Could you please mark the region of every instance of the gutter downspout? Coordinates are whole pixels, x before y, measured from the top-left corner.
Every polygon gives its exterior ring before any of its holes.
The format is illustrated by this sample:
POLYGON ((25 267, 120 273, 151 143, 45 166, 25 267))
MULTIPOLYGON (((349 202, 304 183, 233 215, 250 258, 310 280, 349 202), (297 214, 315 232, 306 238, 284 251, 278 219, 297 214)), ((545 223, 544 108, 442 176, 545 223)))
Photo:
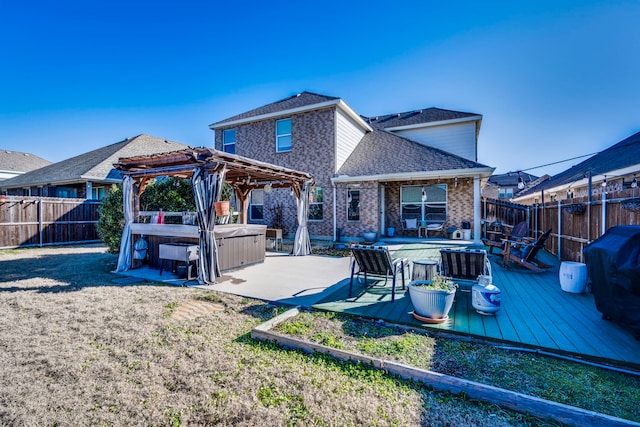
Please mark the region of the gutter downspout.
POLYGON ((336 204, 337 200, 337 189, 335 181, 332 180, 333 196, 333 242, 337 241, 337 208, 336 204))

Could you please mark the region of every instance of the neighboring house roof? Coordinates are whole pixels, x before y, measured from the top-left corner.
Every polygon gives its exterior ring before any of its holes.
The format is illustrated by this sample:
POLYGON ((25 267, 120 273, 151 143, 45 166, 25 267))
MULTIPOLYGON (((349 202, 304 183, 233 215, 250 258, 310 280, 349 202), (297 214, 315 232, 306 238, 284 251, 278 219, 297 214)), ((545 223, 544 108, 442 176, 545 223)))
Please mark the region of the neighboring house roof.
POLYGON ((479 119, 483 116, 474 113, 462 112, 449 110, 433 107, 424 109, 373 117, 363 117, 366 121, 374 127, 381 129, 390 129, 435 122, 457 121, 467 119, 479 119))
POLYGON ((212 124, 210 127, 218 127, 227 123, 231 123, 240 120, 252 118, 301 108, 319 104, 323 104, 334 101, 339 101, 341 98, 312 93, 306 91, 295 95, 251 110, 212 124))
POLYGON ((528 185, 538 179, 539 177, 529 174, 525 172, 508 172, 510 173, 493 175, 489 178, 488 183, 499 187, 517 187, 519 177, 522 177, 523 182, 528 185))
POLYGON ((4 149, 0 149, 0 172, 12 172, 15 174, 19 174, 27 172, 49 165, 51 162, 42 158, 29 153, 6 150, 4 149))
POLYGON ((585 179, 589 171, 596 180, 602 180, 606 174, 616 175, 623 173, 632 173, 640 169, 640 131, 587 159, 584 161, 556 175, 536 186, 522 192, 518 194, 518 198, 524 196, 543 190, 551 189, 579 182, 585 179), (630 171, 625 172, 626 168, 630 171))
POLYGON ((405 179, 409 176, 426 173, 434 177, 462 176, 465 169, 471 174, 476 174, 480 171, 487 176, 491 174, 493 168, 464 158, 439 149, 427 146, 387 131, 375 130, 365 135, 337 173, 339 182, 341 175, 345 176, 356 177, 396 176, 400 179, 405 179))
POLYGON ((118 182, 121 178, 120 173, 113 166, 120 158, 174 151, 188 148, 187 145, 143 134, 80 155, 75 157, 51 164, 5 181, 0 184, 4 188, 19 188, 33 186, 84 182, 88 181, 101 182, 118 182))

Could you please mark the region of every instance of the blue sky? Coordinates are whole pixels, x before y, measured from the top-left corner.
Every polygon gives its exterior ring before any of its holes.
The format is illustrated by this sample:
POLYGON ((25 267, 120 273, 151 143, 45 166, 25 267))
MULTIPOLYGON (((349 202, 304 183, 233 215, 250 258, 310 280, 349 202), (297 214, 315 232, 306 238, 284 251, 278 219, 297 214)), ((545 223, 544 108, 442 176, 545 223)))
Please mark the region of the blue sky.
MULTIPOLYGON (((495 167, 497 173, 526 169, 599 151, 640 130, 640 1, 437 2, 433 1, 214 2, 210 1, 16 1, 0 1, 0 149, 30 152, 55 162, 143 133, 196 146, 212 146, 213 136, 208 124, 305 90, 341 97, 360 114, 374 116, 435 106, 484 115, 478 150, 479 162, 495 167)), ((532 170, 531 174, 558 173, 580 160, 532 170)))

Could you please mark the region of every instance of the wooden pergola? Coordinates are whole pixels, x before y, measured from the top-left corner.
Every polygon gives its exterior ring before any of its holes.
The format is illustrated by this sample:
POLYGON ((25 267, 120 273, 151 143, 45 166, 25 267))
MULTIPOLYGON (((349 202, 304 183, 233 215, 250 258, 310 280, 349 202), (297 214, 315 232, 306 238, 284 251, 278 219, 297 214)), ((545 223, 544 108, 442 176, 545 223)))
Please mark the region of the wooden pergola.
POLYGON ((211 285, 220 274, 217 265, 217 253, 214 235, 215 221, 214 203, 220 199, 223 183, 229 183, 234 190, 239 204, 240 224, 247 224, 250 192, 268 186, 272 188, 291 188, 297 199, 297 210, 298 226, 294 242, 293 255, 307 255, 310 251, 309 235, 307 229, 308 193, 314 179, 310 174, 247 158, 202 147, 197 147, 171 152, 123 158, 113 165, 123 173, 123 185, 125 224, 117 270, 122 271, 131 267, 131 225, 139 212, 139 197, 154 177, 165 176, 179 177, 192 180, 198 218, 200 249, 199 282, 211 285))
POLYGON ((136 200, 134 211, 139 212, 139 197, 153 178, 161 176, 169 176, 190 179, 195 168, 203 168, 209 173, 218 173, 225 171, 224 182, 229 184, 233 187, 237 200, 241 203, 239 222, 246 225, 248 217, 248 201, 251 190, 263 188, 268 184, 272 188, 291 188, 299 199, 305 183, 313 184, 313 178, 310 174, 240 156, 202 147, 198 147, 171 152, 123 158, 119 159, 118 163, 114 164, 115 168, 132 177, 136 183, 136 200))

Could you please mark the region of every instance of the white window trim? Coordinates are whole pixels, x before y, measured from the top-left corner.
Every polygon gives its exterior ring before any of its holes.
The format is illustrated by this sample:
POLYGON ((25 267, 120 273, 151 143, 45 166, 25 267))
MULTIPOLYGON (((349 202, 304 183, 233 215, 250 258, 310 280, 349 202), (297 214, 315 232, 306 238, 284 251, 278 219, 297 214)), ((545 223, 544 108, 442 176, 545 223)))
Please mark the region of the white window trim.
POLYGON ((449 206, 448 193, 448 184, 426 184, 424 185, 405 185, 401 186, 400 193, 400 210, 401 216, 403 211, 403 205, 416 205, 420 206, 420 216, 422 221, 426 220, 427 210, 428 205, 436 206, 440 207, 440 206, 444 207, 445 216, 448 217, 449 206), (445 195, 445 202, 431 202, 428 200, 424 202, 423 201, 417 202, 410 202, 404 203, 402 200, 402 188, 407 187, 427 187, 430 186, 440 186, 444 187, 445 195))
POLYGON ((277 153, 288 152, 292 151, 293 140, 292 139, 292 128, 290 133, 286 134, 278 134, 278 125, 277 127, 278 122, 286 121, 287 120, 291 122, 291 129, 292 127, 292 119, 290 118, 286 118, 284 119, 276 120, 275 133, 276 141, 275 139, 276 151, 277 153), (280 137, 284 137, 286 136, 290 136, 291 138, 291 147, 287 149, 280 149, 279 146, 279 139, 280 137))
POLYGON ((360 219, 354 220, 349 219, 349 193, 352 191, 356 191, 359 193, 359 197, 361 197, 361 194, 360 189, 356 188, 347 188, 346 197, 346 221, 349 223, 357 223, 361 221, 360 216, 360 201, 359 199, 358 210, 358 218, 360 219))
MULTIPOLYGON (((323 201, 321 202, 313 202, 309 201, 309 215, 311 212, 311 206, 314 205, 321 205, 322 207, 322 218, 320 219, 312 219, 309 217, 307 218, 308 222, 322 222, 325 220, 324 215, 324 191, 323 194, 323 201)), ((318 188, 322 189, 322 187, 318 186, 314 186, 310 188, 313 189, 318 188)))
POLYGON ((255 190, 251 190, 251 194, 249 200, 249 220, 254 221, 264 221, 265 217, 264 210, 264 190, 260 189, 253 189, 255 190), (253 203, 253 191, 260 191, 262 192, 263 202, 262 204, 257 203, 253 203), (262 206, 262 218, 253 218, 252 213, 253 213, 253 209, 251 208, 254 206, 262 206))
POLYGON ((222 150, 223 152, 227 152, 225 148, 232 145, 234 146, 234 150, 232 154, 235 154, 236 150, 236 148, 237 132, 235 128, 231 128, 229 129, 225 129, 223 130, 222 139, 222 150), (232 129, 234 132, 234 139, 233 143, 227 143, 225 140, 225 135, 227 131, 231 131, 232 129))

